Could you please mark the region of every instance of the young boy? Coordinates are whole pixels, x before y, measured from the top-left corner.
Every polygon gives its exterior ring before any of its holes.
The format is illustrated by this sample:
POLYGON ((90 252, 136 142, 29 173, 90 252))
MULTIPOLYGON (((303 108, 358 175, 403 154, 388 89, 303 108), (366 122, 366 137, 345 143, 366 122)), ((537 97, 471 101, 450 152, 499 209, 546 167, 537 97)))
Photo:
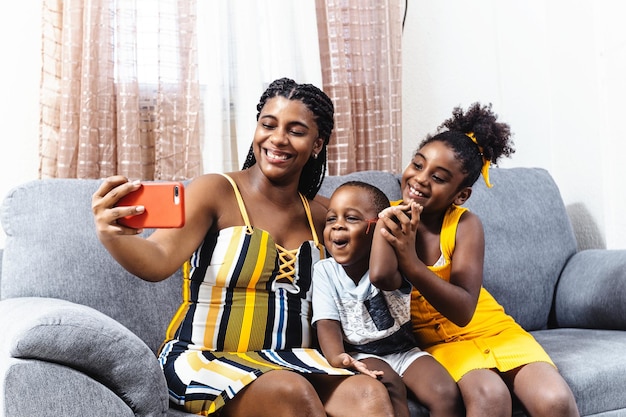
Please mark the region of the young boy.
POLYGON ((329 363, 336 367, 349 368, 379 379, 388 387, 396 416, 409 416, 406 387, 414 394, 418 401, 429 409, 431 416, 461 416, 463 411, 462 401, 459 390, 451 376, 434 358, 417 347, 412 332, 410 312, 411 285, 406 281, 399 289, 392 291, 383 291, 373 286, 369 279, 369 263, 372 238, 379 212, 390 206, 384 192, 373 186, 362 182, 352 181, 339 186, 330 198, 324 232, 325 247, 333 257, 318 262, 314 267, 313 290, 313 323, 316 328, 321 349, 329 363))

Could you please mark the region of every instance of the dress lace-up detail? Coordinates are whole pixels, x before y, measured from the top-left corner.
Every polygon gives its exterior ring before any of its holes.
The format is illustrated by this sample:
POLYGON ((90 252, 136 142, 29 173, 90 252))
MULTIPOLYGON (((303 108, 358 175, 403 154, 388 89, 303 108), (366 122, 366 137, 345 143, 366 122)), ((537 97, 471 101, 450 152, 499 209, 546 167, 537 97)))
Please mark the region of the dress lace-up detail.
POLYGON ((297 259, 296 254, 297 256, 298 249, 288 250, 281 246, 275 243, 278 252, 279 260, 279 273, 276 278, 277 280, 286 279, 293 283, 295 278, 295 263, 297 259))

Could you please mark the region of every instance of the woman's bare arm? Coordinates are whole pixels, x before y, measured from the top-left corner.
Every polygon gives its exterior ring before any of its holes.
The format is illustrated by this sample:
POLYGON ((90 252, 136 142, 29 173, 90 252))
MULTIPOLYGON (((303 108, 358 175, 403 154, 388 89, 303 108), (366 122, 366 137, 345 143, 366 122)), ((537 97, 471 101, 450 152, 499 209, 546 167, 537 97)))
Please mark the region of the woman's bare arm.
POLYGON ((115 207, 116 202, 123 196, 139 188, 138 182, 129 182, 125 177, 116 176, 106 179, 92 196, 92 209, 98 238, 114 258, 129 272, 147 281, 160 281, 170 276, 184 263, 198 246, 216 218, 217 204, 208 195, 220 195, 217 189, 213 194, 206 191, 220 187, 219 182, 224 180, 214 177, 204 176, 192 181, 185 191, 185 224, 182 228, 157 230, 146 239, 138 235, 142 230, 125 227, 117 223, 118 218, 143 212, 135 206, 123 207, 115 207))

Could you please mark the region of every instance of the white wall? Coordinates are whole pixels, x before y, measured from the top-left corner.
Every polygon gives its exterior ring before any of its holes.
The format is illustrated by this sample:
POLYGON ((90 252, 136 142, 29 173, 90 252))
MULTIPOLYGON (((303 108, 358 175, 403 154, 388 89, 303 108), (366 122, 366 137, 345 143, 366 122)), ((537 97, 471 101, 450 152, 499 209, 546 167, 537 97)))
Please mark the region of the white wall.
POLYGON ((566 204, 582 203, 597 221, 609 248, 626 248, 626 217, 619 212, 626 204, 626 165, 623 161, 626 148, 626 130, 621 125, 626 109, 626 32, 623 28, 623 20, 626 15, 626 3, 618 0, 529 0, 522 2, 510 0, 458 0, 430 1, 409 1, 403 41, 403 158, 407 164, 419 141, 449 116, 453 107, 459 105, 466 107, 476 101, 492 103, 501 120, 511 124, 517 153, 499 164, 504 167, 525 166, 546 168, 556 180, 566 204))
MULTIPOLYGON (((626 75, 626 33, 620 25, 626 13, 626 3, 619 0, 473 0, 409 1, 404 37, 403 96, 403 160, 407 163, 419 141, 449 116, 455 105, 467 106, 475 101, 491 102, 502 120, 511 124, 517 151, 510 160, 502 161, 501 166, 534 166, 546 168, 554 176, 566 203, 583 203, 595 218, 611 248, 626 248, 626 218, 619 210, 626 205, 626 164, 622 162, 626 149, 626 130, 619 124, 625 115, 626 75)), ((6 3, 0 18, 0 53, 3 63, 0 69, 0 172, 0 197, 14 186, 38 176, 38 92, 40 76, 40 3, 35 1, 19 2, 6 3)), ((4 234, 0 231, 0 247, 4 247, 4 234)))

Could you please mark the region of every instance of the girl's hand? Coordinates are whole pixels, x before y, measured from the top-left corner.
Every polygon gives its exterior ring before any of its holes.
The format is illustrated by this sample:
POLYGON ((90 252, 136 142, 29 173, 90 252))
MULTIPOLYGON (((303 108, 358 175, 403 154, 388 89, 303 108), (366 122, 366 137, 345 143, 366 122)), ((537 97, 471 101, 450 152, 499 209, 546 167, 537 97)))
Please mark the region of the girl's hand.
POLYGON ((135 229, 123 226, 118 224, 117 220, 125 216, 141 214, 145 209, 141 206, 116 207, 115 204, 124 196, 136 190, 140 187, 140 182, 136 181, 130 182, 125 176, 113 176, 104 180, 103 182, 92 196, 92 211, 96 227, 96 232, 101 239, 122 235, 135 235, 141 233, 142 229, 135 229))
POLYGON ((384 371, 374 370, 370 370, 364 363, 359 361, 355 359, 347 353, 342 353, 339 355, 341 362, 345 368, 353 369, 361 373, 372 377, 376 379, 384 374, 384 371))
POLYGON ((420 217, 423 207, 415 202, 411 202, 408 204, 395 206, 387 208, 379 214, 379 218, 383 220, 384 226, 380 231, 387 241, 395 250, 397 254, 403 253, 408 255, 412 250, 415 254, 415 238, 420 221, 420 217))
POLYGON ((404 274, 406 274, 406 265, 413 265, 422 263, 417 256, 416 247, 416 236, 423 207, 415 202, 411 202, 408 204, 390 207, 382 211, 379 216, 384 226, 380 231, 381 235, 393 250, 396 256, 396 268, 404 274))

